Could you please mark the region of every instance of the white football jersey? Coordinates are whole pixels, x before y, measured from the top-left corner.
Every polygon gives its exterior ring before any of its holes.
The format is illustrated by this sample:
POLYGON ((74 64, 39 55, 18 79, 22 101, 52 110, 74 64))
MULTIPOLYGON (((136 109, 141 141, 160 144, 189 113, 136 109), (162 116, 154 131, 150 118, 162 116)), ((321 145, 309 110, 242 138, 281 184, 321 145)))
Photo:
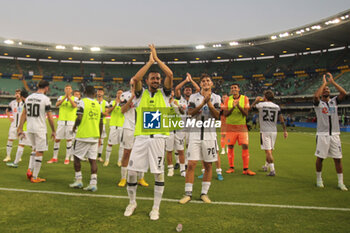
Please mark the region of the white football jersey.
POLYGON ((256 105, 256 109, 257 108, 259 112, 259 116, 260 132, 277 132, 277 125, 279 110, 280 112, 280 107, 276 104, 272 102, 268 101, 264 102, 261 102, 256 105))
POLYGON ((20 117, 24 107, 24 102, 22 101, 18 102, 15 100, 14 100, 9 103, 8 111, 12 112, 14 121, 11 123, 11 127, 13 127, 17 128, 19 124, 20 120, 20 117))
POLYGON ((187 102, 186 97, 185 99, 182 95, 179 101, 179 104, 182 108, 184 110, 184 114, 180 114, 183 116, 182 119, 183 120, 185 121, 187 118, 186 116, 188 111, 189 99, 187 102))
MULTIPOLYGON (((135 110, 134 104, 135 98, 132 102, 130 107, 129 110, 124 113, 124 121, 123 128, 133 130, 135 129, 135 121, 136 113, 135 115, 136 108, 135 110)), ((131 97, 132 95, 131 91, 125 91, 127 92, 123 92, 120 98, 120 100, 121 106, 125 104, 131 97)))
POLYGON ((337 97, 334 97, 327 102, 325 102, 321 100, 320 101, 314 108, 316 113, 317 119, 317 135, 339 135, 340 133, 339 120, 337 108, 338 108, 338 102, 337 97))
MULTIPOLYGON (((201 128, 196 128, 190 129, 189 133, 190 133, 189 139, 191 142, 191 139, 198 140, 215 140, 216 138, 216 128, 214 127, 206 127, 202 126, 201 128)), ((211 113, 207 104, 205 104, 202 108, 199 113, 191 118, 187 119, 189 120, 194 119, 197 121, 203 121, 203 122, 208 120, 211 119, 211 121, 217 121, 211 113)), ((203 101, 204 97, 199 92, 196 93, 191 95, 189 101, 188 109, 193 109, 200 105, 203 101)), ((221 98, 218 94, 212 93, 211 96, 211 100, 210 100, 214 107, 219 111, 220 111, 221 98)))
POLYGON ((33 93, 26 98, 25 104, 27 115, 27 132, 32 133, 47 133, 46 118, 46 112, 50 111, 51 107, 51 102, 49 98, 44 94, 37 93, 33 93))

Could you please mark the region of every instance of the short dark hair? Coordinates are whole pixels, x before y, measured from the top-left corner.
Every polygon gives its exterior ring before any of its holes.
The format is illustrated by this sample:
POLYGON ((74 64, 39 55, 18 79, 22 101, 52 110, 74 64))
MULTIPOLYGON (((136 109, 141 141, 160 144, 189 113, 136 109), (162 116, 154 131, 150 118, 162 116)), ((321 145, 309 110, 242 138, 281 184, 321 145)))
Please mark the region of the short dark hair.
POLYGON ((85 94, 88 95, 94 95, 95 93, 95 88, 92 86, 86 86, 85 90, 85 94))
POLYGON ((210 75, 206 73, 202 73, 200 79, 201 82, 203 80, 201 79, 208 78, 212 79, 210 75))
POLYGON ((27 90, 23 89, 20 91, 22 93, 20 95, 25 98, 27 98, 29 94, 27 90))
POLYGON ((240 87, 238 83, 234 83, 230 85, 233 86, 235 86, 233 85, 240 87))
POLYGON ((264 95, 267 100, 269 101, 273 101, 274 97, 274 93, 270 90, 266 90, 265 92, 264 90, 264 95))
POLYGON ((38 88, 41 89, 45 88, 49 86, 49 82, 45 80, 41 80, 38 84, 38 88))
POLYGON ((66 84, 65 87, 69 87, 68 86, 72 88, 72 85, 70 84, 66 84))
POLYGON ((183 89, 184 90, 188 88, 192 89, 192 86, 188 84, 189 85, 185 85, 183 89))
POLYGON ((73 93, 79 92, 80 94, 80 91, 78 90, 74 90, 73 93))
POLYGON ((21 92, 21 89, 17 89, 16 88, 15 93, 20 92, 21 92))
POLYGON ((104 93, 104 89, 102 88, 100 88, 96 89, 99 91, 103 91, 104 93))
POLYGON ((160 72, 156 70, 149 70, 146 76, 146 79, 148 79, 150 73, 159 73, 160 75, 160 72))

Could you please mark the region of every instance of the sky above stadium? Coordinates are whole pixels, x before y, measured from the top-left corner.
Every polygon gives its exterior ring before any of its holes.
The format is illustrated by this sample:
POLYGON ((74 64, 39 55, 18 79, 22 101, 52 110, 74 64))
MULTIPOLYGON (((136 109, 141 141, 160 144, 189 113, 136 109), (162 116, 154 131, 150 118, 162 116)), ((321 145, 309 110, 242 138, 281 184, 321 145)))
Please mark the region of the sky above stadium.
POLYGON ((163 0, 138 0, 128 1, 106 0, 62 0, 58 1, 38 0, 1 0, 0 5, 1 10, 0 19, 1 37, 9 39, 20 39, 24 40, 78 45, 115 46, 146 46, 149 42, 158 45, 172 45, 195 44, 234 40, 278 32, 311 23, 333 15, 350 8, 350 0, 248 0, 244 1, 232 0, 175 0, 171 1, 163 0))

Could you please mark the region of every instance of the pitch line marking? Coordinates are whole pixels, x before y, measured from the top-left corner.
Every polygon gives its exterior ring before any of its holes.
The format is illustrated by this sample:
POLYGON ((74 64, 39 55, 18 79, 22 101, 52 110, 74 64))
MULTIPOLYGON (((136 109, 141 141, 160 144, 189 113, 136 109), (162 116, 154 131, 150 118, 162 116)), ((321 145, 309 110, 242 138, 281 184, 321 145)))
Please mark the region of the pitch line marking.
MULTIPOLYGON (((315 206, 308 206, 286 205, 271 204, 253 203, 229 202, 213 202, 210 204, 217 205, 239 206, 262 207, 280 208, 291 209, 317 210, 338 211, 342 211, 349 212, 350 208, 325 207, 315 206)), ((107 195, 99 194, 87 194, 81 193, 61 192, 52 191, 36 190, 18 189, 8 188, 4 188, 0 187, 0 191, 4 191, 23 192, 30 193, 49 194, 58 195, 82 197, 98 197, 103 198, 126 199, 130 198, 127 196, 107 195)), ((163 198, 161 201, 178 203, 179 200, 173 199, 163 198)), ((137 200, 153 201, 153 198, 149 197, 137 197, 137 200)), ((190 203, 203 204, 203 202, 201 201, 192 200, 190 203)))

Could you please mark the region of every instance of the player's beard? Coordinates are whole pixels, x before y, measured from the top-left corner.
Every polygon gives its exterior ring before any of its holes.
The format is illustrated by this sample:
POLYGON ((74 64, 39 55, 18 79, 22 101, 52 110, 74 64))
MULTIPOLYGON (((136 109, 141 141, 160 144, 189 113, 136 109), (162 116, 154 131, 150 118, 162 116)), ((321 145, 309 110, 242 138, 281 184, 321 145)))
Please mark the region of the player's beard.
POLYGON ((329 94, 323 94, 322 97, 324 98, 328 98, 329 96, 329 94))

